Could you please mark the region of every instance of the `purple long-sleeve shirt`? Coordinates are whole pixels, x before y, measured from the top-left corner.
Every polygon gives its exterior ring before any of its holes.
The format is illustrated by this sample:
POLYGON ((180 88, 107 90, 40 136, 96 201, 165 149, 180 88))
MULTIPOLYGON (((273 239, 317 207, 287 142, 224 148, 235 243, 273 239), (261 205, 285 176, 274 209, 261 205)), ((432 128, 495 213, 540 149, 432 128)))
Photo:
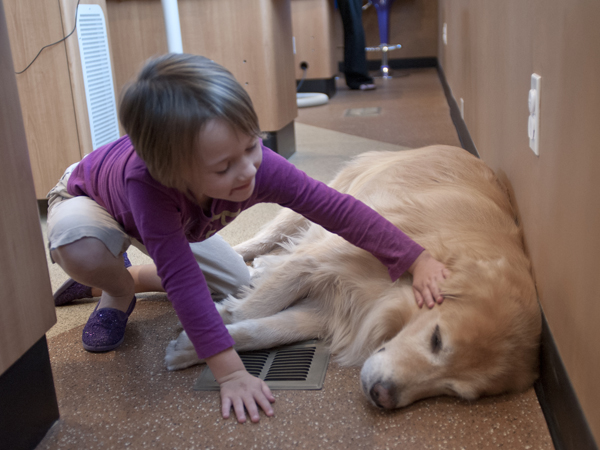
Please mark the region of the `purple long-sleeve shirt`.
POLYGON ((165 187, 151 177, 144 162, 138 157, 128 137, 124 137, 96 150, 83 159, 73 172, 68 182, 68 192, 72 195, 87 195, 105 208, 123 227, 127 233, 144 244, 157 267, 158 274, 180 320, 200 358, 207 358, 231 347, 234 343, 215 308, 203 275, 188 244, 204 240, 231 222, 242 211, 260 202, 276 203, 293 210, 328 230, 341 236, 353 244, 370 252, 387 267, 392 280, 399 278, 410 266, 424 249, 369 207, 349 195, 340 193, 324 184, 309 177, 286 160, 262 145, 263 159, 257 172, 254 192, 248 200, 241 202, 213 199, 209 215, 177 189, 165 187))

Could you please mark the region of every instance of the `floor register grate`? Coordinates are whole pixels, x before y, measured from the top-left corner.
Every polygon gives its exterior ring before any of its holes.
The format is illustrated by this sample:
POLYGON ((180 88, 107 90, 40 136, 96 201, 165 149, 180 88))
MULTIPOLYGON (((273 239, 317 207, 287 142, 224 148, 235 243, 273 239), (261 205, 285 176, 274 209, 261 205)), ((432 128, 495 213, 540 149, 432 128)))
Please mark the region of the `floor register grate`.
MULTIPOLYGON (((303 342, 271 349, 240 353, 240 357, 248 372, 266 382, 270 389, 279 390, 317 390, 322 388, 329 360, 329 354, 323 342, 318 340, 311 340, 303 342)), ((195 384, 194 390, 203 391, 219 390, 219 386, 209 368, 205 367, 195 384)))
POLYGON ((345 110, 344 117, 356 117, 375 116, 380 115, 382 110, 381 107, 368 107, 364 108, 352 108, 345 110))

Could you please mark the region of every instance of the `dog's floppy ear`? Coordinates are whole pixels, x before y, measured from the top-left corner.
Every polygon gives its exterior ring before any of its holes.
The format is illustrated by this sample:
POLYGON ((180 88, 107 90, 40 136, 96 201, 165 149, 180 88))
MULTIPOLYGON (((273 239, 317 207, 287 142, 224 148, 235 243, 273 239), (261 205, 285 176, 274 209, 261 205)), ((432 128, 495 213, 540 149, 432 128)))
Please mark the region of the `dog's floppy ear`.
POLYGON ((487 260, 483 259, 474 260, 468 257, 464 257, 453 255, 443 261, 451 273, 441 286, 443 295, 447 298, 464 299, 471 297, 475 294, 491 296, 491 292, 487 292, 494 287, 498 280, 502 279, 509 268, 508 262, 505 257, 499 257, 487 260))

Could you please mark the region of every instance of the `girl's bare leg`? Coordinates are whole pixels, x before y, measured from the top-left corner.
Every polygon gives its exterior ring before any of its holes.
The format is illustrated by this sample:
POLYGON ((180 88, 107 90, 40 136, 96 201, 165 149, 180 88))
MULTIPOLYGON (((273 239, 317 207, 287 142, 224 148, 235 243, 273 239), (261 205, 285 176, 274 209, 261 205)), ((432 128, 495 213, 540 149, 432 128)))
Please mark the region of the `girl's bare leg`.
MULTIPOLYGON (((160 279, 157 274, 157 270, 155 264, 147 264, 143 265, 135 265, 128 268, 129 273, 133 279, 134 283, 134 293, 153 292, 164 292, 160 279)), ((92 296, 97 297, 101 296, 102 290, 93 286, 92 291, 92 296)))

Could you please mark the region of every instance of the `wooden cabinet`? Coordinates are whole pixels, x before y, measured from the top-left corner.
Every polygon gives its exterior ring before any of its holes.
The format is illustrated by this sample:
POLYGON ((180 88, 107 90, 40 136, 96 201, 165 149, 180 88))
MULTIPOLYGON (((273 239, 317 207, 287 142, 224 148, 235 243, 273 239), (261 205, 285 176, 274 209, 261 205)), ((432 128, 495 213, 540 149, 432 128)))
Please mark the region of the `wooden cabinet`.
POLYGON ((45 333, 56 322, 56 318, 29 158, 17 87, 2 0, 0 0, 0 94, 0 188, 2 194, 0 202, 0 319, 0 448, 34 448, 42 439, 46 432, 59 417, 58 403, 56 397, 45 333))
MULTIPOLYGON (((178 4, 184 52, 206 56, 227 68, 249 93, 257 113, 261 127, 265 131, 277 131, 294 121, 297 115, 290 0, 179 0, 178 4)), ((118 1, 108 0, 107 4, 116 80, 119 94, 122 86, 138 72, 146 59, 167 52, 167 42, 161 2, 157 0, 118 1)))
POLYGON ((297 114, 290 0, 179 0, 184 51, 207 56, 229 69, 250 95, 254 104, 262 129, 266 131, 278 131, 295 119, 297 114))
MULTIPOLYGON (((0 295, 0 374, 2 374, 36 343, 56 321, 56 317, 38 213, 23 123, 13 66, 10 62, 10 51, 0 3, 0 60, 8 63, 0 65, 0 147, 1 162, 0 167, 0 190, 2 194, 0 201, 0 285, 2 289, 0 295)), ((43 34, 49 30, 38 30, 43 34)), ((35 77, 36 73, 32 73, 29 77, 35 77)))
POLYGON ((303 61, 308 65, 306 79, 329 79, 335 76, 338 71, 335 44, 335 13, 333 0, 291 0, 292 11, 293 29, 296 50, 295 59, 295 76, 299 81, 303 75, 303 71, 300 66, 303 61))

